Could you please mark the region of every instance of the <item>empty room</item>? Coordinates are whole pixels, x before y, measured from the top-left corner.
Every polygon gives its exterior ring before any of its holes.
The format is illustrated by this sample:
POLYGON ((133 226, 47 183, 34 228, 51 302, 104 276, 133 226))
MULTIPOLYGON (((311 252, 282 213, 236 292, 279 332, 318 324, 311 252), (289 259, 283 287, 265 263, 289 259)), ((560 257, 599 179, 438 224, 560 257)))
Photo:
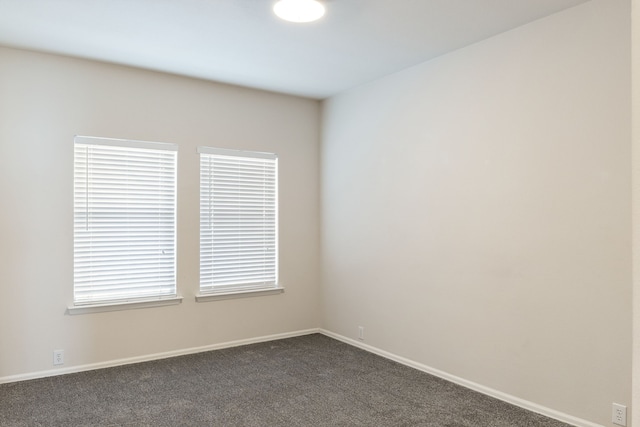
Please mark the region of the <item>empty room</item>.
POLYGON ((640 396, 632 371, 640 369, 639 307, 640 237, 635 206, 640 206, 639 106, 640 22, 636 0, 0 0, 0 426, 476 426, 607 427, 640 425, 632 405, 640 396))

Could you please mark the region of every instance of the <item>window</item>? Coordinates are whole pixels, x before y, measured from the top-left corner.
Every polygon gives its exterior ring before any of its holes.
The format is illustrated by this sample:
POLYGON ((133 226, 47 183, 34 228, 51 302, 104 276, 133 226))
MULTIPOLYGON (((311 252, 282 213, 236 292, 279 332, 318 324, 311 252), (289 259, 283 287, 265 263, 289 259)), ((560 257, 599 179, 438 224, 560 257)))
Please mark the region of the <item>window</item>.
POLYGON ((277 156, 273 154, 199 147, 200 159, 200 292, 204 294, 245 292, 278 289, 277 246, 277 156))
POLYGON ((176 297, 176 177, 177 145, 87 137, 76 137, 74 143, 74 304, 79 305, 127 302, 176 297))

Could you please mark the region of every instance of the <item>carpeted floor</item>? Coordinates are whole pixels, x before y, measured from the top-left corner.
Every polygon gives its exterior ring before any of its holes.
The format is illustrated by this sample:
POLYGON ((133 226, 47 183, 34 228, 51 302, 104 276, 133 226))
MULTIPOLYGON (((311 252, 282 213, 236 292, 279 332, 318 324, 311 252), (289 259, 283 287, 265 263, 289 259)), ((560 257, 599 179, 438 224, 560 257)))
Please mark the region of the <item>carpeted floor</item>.
POLYGON ((559 427, 567 425, 494 399, 318 334, 119 367, 15 383, 0 385, 0 426, 349 426, 373 426, 504 427, 508 426, 559 427))

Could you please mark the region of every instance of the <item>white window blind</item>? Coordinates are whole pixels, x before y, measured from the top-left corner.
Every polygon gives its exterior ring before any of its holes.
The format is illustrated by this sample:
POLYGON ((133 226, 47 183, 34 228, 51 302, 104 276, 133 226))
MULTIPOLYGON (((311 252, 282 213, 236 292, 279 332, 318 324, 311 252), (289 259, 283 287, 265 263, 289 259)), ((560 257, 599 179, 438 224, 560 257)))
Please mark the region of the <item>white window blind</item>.
POLYGON ((176 179, 177 145, 86 137, 76 137, 74 143, 74 305, 95 304, 168 297, 176 297, 176 179))
POLYGON ((269 289, 277 287, 277 156, 273 154, 199 147, 200 159, 200 289, 201 293, 230 292, 241 290, 269 289))

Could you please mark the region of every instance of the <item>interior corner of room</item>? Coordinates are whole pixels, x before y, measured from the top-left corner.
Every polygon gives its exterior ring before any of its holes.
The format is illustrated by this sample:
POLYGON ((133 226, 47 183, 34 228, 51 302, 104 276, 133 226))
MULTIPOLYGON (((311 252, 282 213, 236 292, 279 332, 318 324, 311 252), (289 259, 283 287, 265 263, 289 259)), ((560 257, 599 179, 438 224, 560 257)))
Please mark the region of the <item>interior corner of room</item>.
POLYGON ((579 426, 611 426, 612 402, 630 407, 640 399, 640 391, 632 376, 639 377, 638 299, 638 215, 639 89, 640 2, 636 0, 591 0, 405 69, 325 97, 298 96, 15 47, 0 47, 0 383, 318 332, 510 402, 579 426), (73 135, 94 135, 178 143, 177 264, 180 304, 70 316, 66 312, 73 295, 73 135), (221 142, 225 148, 279 153, 279 277, 286 290, 198 304, 198 147, 221 142), (51 353, 64 348, 64 366, 52 366, 51 353))

